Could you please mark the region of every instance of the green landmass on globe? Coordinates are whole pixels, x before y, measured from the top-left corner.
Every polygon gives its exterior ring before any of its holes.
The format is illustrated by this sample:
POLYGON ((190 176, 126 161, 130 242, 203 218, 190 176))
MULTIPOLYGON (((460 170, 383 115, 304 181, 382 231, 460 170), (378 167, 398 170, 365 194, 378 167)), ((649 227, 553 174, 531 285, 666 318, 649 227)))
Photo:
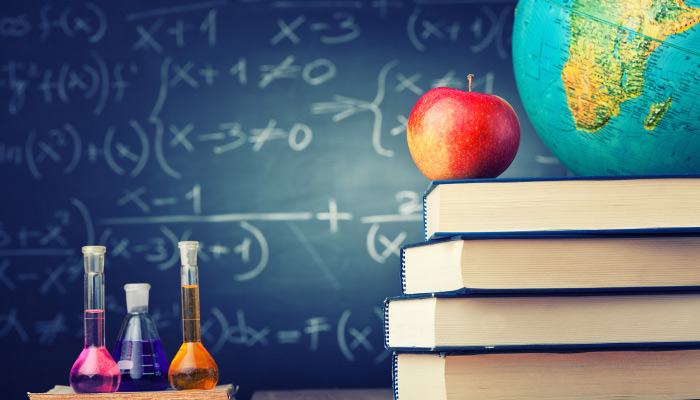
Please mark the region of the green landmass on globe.
POLYGON ((651 174, 700 172, 700 95, 700 9, 678 0, 520 0, 516 8, 513 36, 513 62, 519 91, 529 117, 539 136, 557 158, 569 169, 578 175, 651 174))
POLYGON ((660 120, 661 120, 672 103, 673 94, 671 94, 667 99, 661 102, 657 103, 653 103, 650 108, 650 112, 644 119, 644 125, 645 129, 652 130, 654 129, 660 120))

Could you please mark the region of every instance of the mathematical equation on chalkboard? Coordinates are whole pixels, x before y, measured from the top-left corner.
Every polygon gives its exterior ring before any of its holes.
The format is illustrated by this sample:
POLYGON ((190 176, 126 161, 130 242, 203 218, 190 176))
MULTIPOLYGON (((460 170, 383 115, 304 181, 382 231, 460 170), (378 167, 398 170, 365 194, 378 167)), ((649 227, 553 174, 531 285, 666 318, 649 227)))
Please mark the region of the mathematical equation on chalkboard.
MULTIPOLYGON (((108 60, 99 46, 112 24, 107 21, 105 10, 89 2, 78 8, 44 5, 34 15, 26 13, 4 16, 0 24, 0 38, 31 41, 41 44, 59 35, 72 42, 93 44, 75 61, 60 61, 50 64, 10 56, 4 63, 0 82, 7 94, 7 113, 14 115, 64 104, 88 105, 93 115, 99 116, 109 107, 117 108, 129 100, 142 75, 151 74, 154 67, 158 74, 157 81, 149 85, 149 117, 145 120, 129 119, 130 128, 117 130, 112 126, 104 127, 104 143, 79 143, 80 132, 73 124, 65 123, 40 131, 29 132, 25 151, 18 151, 17 145, 2 144, 0 163, 26 163, 35 178, 42 176, 36 159, 63 160, 64 173, 74 168, 82 153, 93 159, 98 152, 102 153, 112 169, 119 173, 138 174, 149 156, 154 155, 167 173, 177 178, 180 174, 169 166, 164 158, 164 147, 181 145, 191 152, 196 145, 208 144, 211 153, 222 154, 249 144, 252 151, 259 151, 268 139, 287 139, 291 150, 302 151, 313 138, 313 129, 302 122, 280 127, 275 118, 260 121, 254 126, 245 126, 238 121, 218 121, 205 128, 188 123, 183 126, 165 125, 158 117, 174 91, 190 95, 184 89, 199 94, 225 81, 264 92, 280 80, 299 80, 312 88, 338 79, 337 67, 341 62, 324 57, 302 58, 290 52, 315 40, 326 45, 339 45, 358 40, 367 29, 354 17, 353 10, 369 6, 386 18, 396 9, 414 8, 402 24, 409 42, 418 52, 445 43, 470 43, 469 52, 475 55, 490 47, 496 48, 501 59, 506 60, 507 34, 504 21, 512 14, 512 6, 497 10, 483 5, 476 11, 448 17, 434 15, 429 5, 413 5, 407 2, 283 2, 270 2, 270 9, 300 9, 298 15, 290 20, 285 17, 272 18, 269 38, 259 39, 272 48, 282 48, 279 52, 259 61, 240 55, 219 64, 202 59, 184 59, 167 54, 180 49, 199 46, 221 47, 222 8, 228 6, 228 1, 209 1, 127 14, 122 21, 133 42, 129 47, 129 53, 162 56, 162 61, 150 68, 137 61, 108 60), (308 7, 337 7, 346 10, 327 13, 323 21, 302 13, 308 7), (63 156, 41 136, 49 136, 74 154, 63 156), (136 135, 140 140, 133 149, 120 145, 119 138, 136 135), (134 164, 127 167, 119 165, 117 158, 134 164), (143 136, 153 136, 155 130, 155 143, 144 140, 143 136)), ((455 69, 445 68, 438 75, 430 77, 395 60, 389 60, 378 70, 377 87, 372 98, 356 99, 337 92, 332 98, 311 104, 309 112, 313 114, 330 114, 335 123, 358 113, 367 112, 375 119, 370 141, 379 155, 392 156, 394 151, 382 148, 381 136, 385 134, 397 135, 405 129, 406 115, 397 115, 397 126, 384 127, 382 105, 386 92, 410 92, 418 96, 434 86, 464 87, 464 77, 457 77, 455 69)), ((486 93, 492 93, 495 72, 489 71, 475 81, 475 86, 486 93)))
MULTIPOLYGON (((255 127, 244 127, 240 122, 226 121, 202 129, 191 123, 180 126, 173 124, 166 125, 157 117, 150 117, 146 123, 129 119, 129 127, 119 131, 113 126, 105 127, 103 140, 83 142, 82 133, 71 123, 50 127, 46 131, 30 130, 24 144, 12 144, 0 143, 0 165, 25 165, 34 179, 42 179, 43 169, 59 170, 68 175, 82 162, 91 164, 104 161, 115 174, 137 177, 143 170, 150 157, 155 157, 161 169, 171 177, 179 179, 182 175, 167 159, 168 149, 181 148, 191 153, 198 149, 215 155, 219 155, 246 148, 253 152, 260 152, 268 141, 282 140, 287 143, 289 151, 303 152, 314 138, 313 129, 304 123, 295 123, 290 126, 281 127, 275 119, 270 119, 255 127)), ((387 75, 399 62, 390 62, 380 70, 378 90, 375 98, 371 101, 357 99, 336 95, 332 101, 310 104, 310 114, 332 114, 332 121, 337 122, 359 113, 369 112, 374 120, 371 136, 371 143, 377 154, 389 157, 394 156, 394 151, 382 147, 382 135, 386 134, 382 128, 383 113, 380 106, 384 97, 387 75)), ((390 135, 395 136, 405 132, 408 119, 406 115, 398 115, 396 119, 398 124, 389 130, 390 135)), ((411 88, 421 94, 423 89, 418 89, 414 83, 408 83, 406 77, 399 73, 396 78, 402 82, 396 87, 411 88)), ((494 75, 490 73, 483 80, 487 93, 491 90, 494 75)), ((454 71, 449 71, 443 79, 454 80, 454 71)), ((153 111, 158 111, 164 106, 160 98, 153 111)), ((449 86, 449 82, 439 81, 434 86, 449 86)))
MULTIPOLYGON (((396 194, 396 214, 357 216, 340 208, 334 198, 328 199, 327 208, 316 212, 307 211, 242 214, 202 214, 200 188, 196 185, 189 191, 168 197, 152 197, 144 187, 125 191, 123 196, 114 200, 114 208, 127 207, 140 211, 140 216, 94 218, 85 204, 77 198, 72 199, 39 226, 10 227, 0 219, 0 284, 7 293, 21 293, 36 287, 41 296, 64 295, 82 279, 83 271, 78 249, 81 243, 94 243, 108 247, 107 264, 122 260, 126 263, 149 266, 154 273, 164 273, 179 266, 178 242, 192 239, 191 224, 228 224, 228 230, 239 231, 240 240, 230 243, 200 241, 199 257, 203 263, 223 263, 228 266, 229 274, 220 274, 219 281, 240 282, 255 281, 268 267, 271 248, 264 231, 255 225, 259 222, 285 224, 298 239, 299 244, 308 248, 312 259, 325 274, 328 284, 337 290, 342 286, 297 226, 306 221, 323 222, 330 234, 338 234, 340 224, 359 223, 367 227, 364 240, 368 257, 378 263, 384 263, 391 257, 397 257, 408 232, 400 229, 393 237, 381 230, 383 226, 399 223, 412 222, 414 226, 422 220, 422 206, 419 193, 403 191, 396 194), (58 265, 35 272, 29 272, 21 266, 28 257, 62 259, 58 265), (158 206, 180 204, 184 214, 153 216, 149 213, 158 206), (129 235, 134 226, 144 226, 153 235, 141 242, 136 242, 129 235), (84 241, 76 244, 71 242, 77 237, 84 241), (132 229, 120 230, 124 226, 132 229)), ((218 323, 223 336, 216 338, 213 351, 228 343, 252 345, 256 341, 251 328, 232 328, 220 310, 213 308, 211 321, 204 324, 203 335, 208 336, 206 329, 208 323, 218 323), (241 333, 245 339, 234 340, 230 334, 232 330, 241 333)), ((68 333, 65 315, 59 312, 53 321, 34 322, 35 330, 40 344, 52 344, 51 334, 68 333)), ((29 341, 29 334, 19 321, 16 309, 11 309, 8 314, 0 315, 0 336, 15 334, 24 342, 29 341)), ((292 330, 277 332, 277 339, 284 344, 299 344, 303 336, 290 337, 292 330)), ((125 306, 112 295, 107 295, 107 310, 122 311, 125 306)), ((168 315, 173 319, 180 317, 175 303, 173 312, 168 315)), ((261 346, 267 344, 269 339, 259 338, 261 346)), ((349 360, 351 352, 346 349, 342 352, 349 360)), ((330 330, 328 323, 323 323, 323 332, 330 330)), ((310 321, 320 321, 326 318, 310 317, 310 321)), ((164 313, 155 309, 156 319, 164 313)), ((243 321, 238 310, 238 324, 243 321)), ((304 328, 304 332, 321 327, 304 328)), ((362 339, 356 338, 354 347, 362 339)), ((360 334, 355 329, 350 334, 360 334)), ((345 310, 349 317, 351 310, 345 310)))
MULTIPOLYGON (((338 233, 340 223, 359 223, 369 226, 366 239, 368 255, 378 263, 382 263, 391 255, 398 255, 398 246, 406 234, 402 232, 393 242, 379 232, 382 224, 422 221, 422 198, 417 192, 403 191, 396 194, 397 210, 396 214, 372 215, 358 217, 339 208, 336 199, 329 198, 326 209, 317 211, 203 214, 201 208, 201 190, 197 184, 189 191, 169 197, 151 196, 145 187, 124 190, 124 195, 114 200, 114 208, 128 207, 141 211, 139 216, 108 217, 95 219, 83 202, 76 198, 55 211, 52 218, 43 226, 31 227, 23 226, 12 229, 0 221, 0 257, 27 256, 58 256, 75 255, 75 250, 66 248, 70 244, 69 237, 79 237, 83 242, 111 246, 110 257, 126 257, 131 259, 132 255, 141 254, 139 260, 154 265, 159 272, 179 265, 179 254, 176 250, 178 241, 190 240, 191 230, 186 228, 174 231, 174 225, 201 224, 231 224, 245 236, 241 243, 221 244, 200 243, 200 254, 206 262, 210 256, 218 259, 225 255, 235 255, 238 263, 253 265, 248 270, 232 275, 236 281, 252 280, 265 269, 270 249, 264 233, 254 225, 257 221, 287 223, 310 221, 323 221, 330 233, 338 233), (143 243, 133 243, 114 232, 118 226, 154 225, 154 236, 143 243), (150 215, 152 210, 165 205, 171 206, 179 203, 189 210, 177 215, 150 215), (258 260, 251 260, 251 247, 257 248, 258 260)), ((300 242, 304 240, 299 232, 300 242)))
MULTIPOLYGON (((298 347, 313 353, 329 345, 336 346, 347 361, 351 362, 356 359, 356 350, 373 355, 373 363, 384 362, 390 356, 390 352, 378 347, 376 341, 369 338, 370 333, 377 334, 376 324, 352 324, 353 311, 348 309, 342 311, 341 315, 334 319, 324 316, 315 316, 307 318, 297 325, 276 328, 267 326, 254 326, 246 321, 246 310, 239 309, 235 310, 235 315, 231 320, 217 307, 212 307, 202 320, 201 333, 203 339, 209 344, 211 354, 218 354, 226 344, 240 345, 249 348, 267 347, 271 346, 298 347)), ((28 330, 20 320, 17 308, 11 307, 7 314, 0 314, 0 337, 5 337, 27 343, 31 342, 31 333, 35 334, 38 344, 48 346, 55 344, 57 336, 67 334, 81 339, 84 334, 82 327, 75 329, 70 328, 68 318, 65 313, 60 311, 51 319, 34 321, 32 325, 33 331, 28 330)), ((150 313, 158 329, 170 327, 180 314, 179 304, 174 303, 169 311, 156 306, 150 313)), ((371 311, 380 323, 383 319, 383 311, 378 306, 371 311)), ((116 307, 118 312, 123 312, 123 307, 116 307)), ((113 303, 114 299, 109 297, 108 304, 113 303)), ((75 321, 78 322, 80 316, 76 315, 75 321)))
MULTIPOLYGON (((40 315, 26 306, 25 297, 66 298, 80 287, 83 271, 80 246, 90 244, 107 246, 106 265, 136 265, 154 281, 179 268, 178 241, 198 239, 200 261, 217 265, 218 284, 245 289, 266 286, 279 271, 279 260, 295 251, 293 268, 307 268, 329 291, 353 293, 368 280, 397 282, 400 246, 422 238, 422 192, 427 182, 417 170, 400 176, 399 171, 413 167, 404 137, 412 104, 429 89, 442 85, 466 90, 466 74, 478 70, 473 90, 494 94, 502 81, 512 80, 509 53, 513 4, 475 4, 471 1, 389 0, 368 1, 210 0, 148 5, 137 3, 123 5, 80 1, 64 4, 0 6, 0 40, 6 49, 0 62, 0 114, 8 121, 0 138, 0 169, 24 198, 13 212, 0 212, 0 287, 10 300, 0 310, 0 337, 24 344, 54 345, 66 337, 82 337, 82 314, 59 303, 40 315), (359 281, 347 282, 340 272, 355 268, 372 270, 359 281), (231 191, 272 193, 248 200, 231 191), (279 186, 299 192, 295 196, 275 196, 279 186), (50 210, 40 209, 47 197, 51 197, 50 210), (95 188, 80 187, 79 183, 96 182, 95 188), (73 192, 55 190, 64 184, 73 192)), ((363 357, 376 365, 387 361, 390 355, 383 347, 381 304, 328 303, 323 311, 293 308, 286 319, 265 318, 253 304, 224 307, 223 297, 216 305, 203 304, 201 334, 213 354, 234 346, 256 349, 295 348, 318 354, 333 346, 348 363, 363 357)), ((178 329, 179 303, 154 303, 150 311, 159 329, 178 329)), ((125 312, 123 292, 109 289, 106 298, 107 311, 125 312)), ((397 293, 388 289, 370 293, 377 300, 397 293)), ((289 288, 290 305, 298 288, 289 288)))

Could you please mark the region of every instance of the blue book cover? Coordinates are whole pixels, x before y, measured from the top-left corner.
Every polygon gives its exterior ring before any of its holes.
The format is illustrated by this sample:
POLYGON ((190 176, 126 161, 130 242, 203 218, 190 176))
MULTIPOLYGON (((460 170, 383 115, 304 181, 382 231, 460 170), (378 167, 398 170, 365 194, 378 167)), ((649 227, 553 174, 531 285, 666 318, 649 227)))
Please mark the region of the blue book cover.
POLYGON ((436 352, 417 352, 393 351, 392 356, 392 387, 394 400, 455 399, 554 398, 558 399, 597 398, 684 398, 697 398, 700 393, 700 384, 695 373, 700 365, 700 348, 696 346, 643 346, 624 348, 607 347, 561 348, 526 350, 500 350, 436 352))
POLYGON ((530 233, 461 235, 403 245, 400 250, 400 274, 402 295, 438 292, 474 293, 543 292, 570 291, 574 292, 605 291, 700 290, 700 229, 686 229, 659 234, 641 230, 630 231, 623 234, 607 231, 585 234, 568 232, 555 235, 530 233))
POLYGON ((590 176, 533 178, 509 178, 432 181, 423 196, 423 217, 425 240, 472 233, 485 234, 517 233, 521 234, 556 235, 562 232, 579 233, 594 233, 600 231, 614 232, 622 234, 643 231, 650 233, 661 233, 692 230, 700 226, 700 209, 697 205, 700 197, 700 173, 671 175, 590 176), (444 194, 434 194, 441 187, 448 187, 452 191, 449 208, 437 203, 444 194), (457 193, 455 187, 461 187, 457 193))
POLYGON ((700 345, 700 291, 655 291, 646 293, 621 292, 555 293, 469 294, 437 293, 388 297, 384 303, 384 321, 385 349, 394 350, 429 351, 567 349, 594 347, 628 348, 650 345, 662 347, 700 345))

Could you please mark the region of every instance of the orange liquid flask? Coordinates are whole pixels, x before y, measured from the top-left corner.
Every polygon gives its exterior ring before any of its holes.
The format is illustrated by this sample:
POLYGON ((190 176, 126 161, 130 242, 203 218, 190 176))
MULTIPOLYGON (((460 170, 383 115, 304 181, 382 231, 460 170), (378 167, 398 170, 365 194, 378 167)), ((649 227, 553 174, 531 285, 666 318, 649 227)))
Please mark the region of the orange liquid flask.
POLYGON ((218 366, 201 342, 200 327, 199 287, 198 280, 197 253, 198 241, 185 241, 178 244, 181 255, 181 285, 183 332, 183 343, 170 364, 168 375, 169 382, 174 390, 205 390, 214 388, 219 378, 218 366))

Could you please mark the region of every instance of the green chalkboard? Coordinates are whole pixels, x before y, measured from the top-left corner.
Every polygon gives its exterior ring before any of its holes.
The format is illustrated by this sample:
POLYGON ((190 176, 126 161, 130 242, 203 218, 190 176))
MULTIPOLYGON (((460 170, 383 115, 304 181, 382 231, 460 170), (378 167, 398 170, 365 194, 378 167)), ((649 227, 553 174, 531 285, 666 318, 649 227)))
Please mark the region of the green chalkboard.
POLYGON ((5 1, 0 6, 0 119, 0 183, 3 191, 0 214, 0 338, 6 351, 0 381, 14 399, 68 382, 69 369, 82 348, 83 269, 80 247, 90 244, 106 245, 107 344, 111 350, 126 311, 123 285, 134 281, 151 283, 150 309, 170 360, 181 343, 178 240, 200 241, 202 339, 221 369, 221 382, 241 385, 240 399, 247 399, 254 390, 323 387, 390 387, 390 356, 383 348, 382 309, 384 297, 400 294, 398 247, 422 240, 421 197, 429 183, 412 162, 406 143, 405 128, 411 109, 420 96, 435 85, 465 89, 467 73, 475 74, 474 90, 499 95, 511 103, 522 121, 522 143, 516 160, 503 176, 518 177, 567 174, 536 137, 521 105, 514 79, 510 52, 514 2, 438 1, 252 0, 73 2, 5 1))

